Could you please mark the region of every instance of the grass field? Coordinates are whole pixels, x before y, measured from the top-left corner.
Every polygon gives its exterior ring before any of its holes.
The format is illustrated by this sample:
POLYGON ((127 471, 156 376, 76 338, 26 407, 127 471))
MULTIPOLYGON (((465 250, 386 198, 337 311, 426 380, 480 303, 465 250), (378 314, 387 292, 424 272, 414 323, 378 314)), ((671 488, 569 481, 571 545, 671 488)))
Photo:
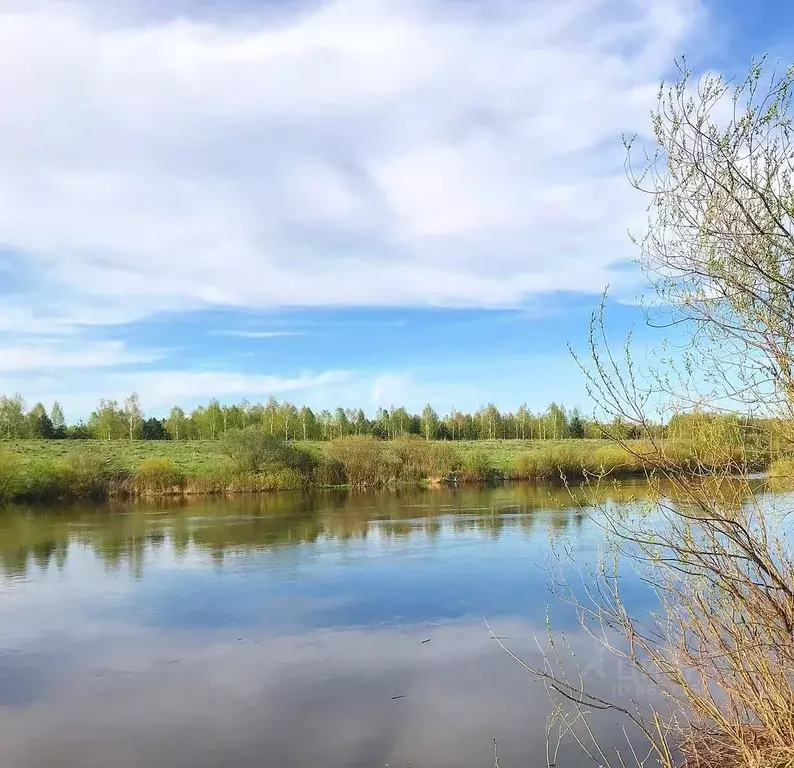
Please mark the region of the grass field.
POLYGON ((15 440, 0 442, 0 453, 18 457, 27 463, 42 460, 61 460, 78 453, 86 453, 102 461, 109 461, 131 472, 135 472, 144 461, 155 459, 171 459, 185 474, 198 476, 207 473, 226 460, 218 441, 187 441, 65 440, 15 440))
MULTIPOLYGON (((18 457, 24 461, 53 460, 64 459, 76 453, 87 453, 100 460, 112 462, 133 473, 145 461, 153 459, 171 459, 186 475, 197 476, 205 474, 226 461, 219 441, 67 440, 13 440, 0 442, 0 453, 18 457)), ((569 449, 586 454, 598 448, 614 447, 608 440, 564 440, 560 441, 542 440, 481 440, 477 441, 456 441, 452 444, 464 458, 477 453, 486 454, 495 470, 501 475, 512 476, 517 458, 525 453, 548 452, 557 449, 569 449)), ((322 456, 331 444, 323 442, 302 442, 297 444, 305 447, 322 456)))

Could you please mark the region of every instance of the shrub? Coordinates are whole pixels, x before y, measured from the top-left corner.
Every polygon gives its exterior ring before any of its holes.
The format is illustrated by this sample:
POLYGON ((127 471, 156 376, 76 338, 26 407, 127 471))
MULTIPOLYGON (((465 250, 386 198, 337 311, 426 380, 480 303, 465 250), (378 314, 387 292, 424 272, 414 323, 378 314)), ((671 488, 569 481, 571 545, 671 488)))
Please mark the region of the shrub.
POLYGON ((588 476, 611 475, 616 477, 639 473, 642 468, 642 462, 618 445, 599 446, 574 444, 558 444, 547 446, 521 454, 517 457, 514 465, 513 476, 518 479, 536 481, 552 481, 580 479, 588 476))
POLYGON ((405 481, 418 481, 428 477, 427 470, 429 447, 428 441, 418 437, 405 437, 386 443, 383 452, 383 458, 384 466, 390 468, 393 478, 405 481))
POLYGON ((300 475, 304 485, 311 477, 316 461, 312 454, 275 436, 267 434, 257 427, 249 427, 244 429, 231 431, 224 438, 221 444, 221 449, 229 458, 235 471, 241 474, 279 473, 285 470, 292 470, 300 475))
POLYGON ((395 479, 408 482, 424 480, 442 480, 457 474, 462 464, 461 456, 456 447, 448 442, 428 441, 419 437, 405 437, 384 444, 380 454, 381 472, 385 474, 387 479, 395 479))
POLYGON ((12 500, 18 493, 20 485, 20 463, 17 457, 9 454, 0 454, 0 501, 12 500))
POLYGON ((77 452, 68 456, 57 465, 56 473, 60 484, 59 496, 78 498, 100 498, 127 494, 130 489, 130 472, 107 460, 103 460, 86 452, 77 452))
POLYGON ((244 473, 256 473, 274 465, 281 465, 281 456, 284 443, 281 439, 265 433, 257 427, 250 427, 243 429, 230 431, 223 439, 220 446, 223 453, 228 456, 235 470, 244 473))
POLYGON ((448 442, 437 442, 428 444, 425 473, 425 478, 433 480, 443 480, 458 474, 463 464, 460 453, 454 445, 448 442))
POLYGON ((393 476, 394 463, 389 461, 383 443, 372 437, 357 436, 334 439, 328 446, 328 456, 342 466, 348 484, 354 487, 363 487, 381 485, 389 481, 393 476))
POLYGON ((771 487, 775 490, 788 490, 794 487, 794 458, 789 457, 776 459, 770 466, 768 475, 771 487))
POLYGON ((324 486, 338 486, 346 483, 346 476, 343 463, 337 458, 329 456, 322 456, 318 461, 314 470, 314 481, 317 485, 324 486))
POLYGON ((790 478, 794 479, 794 457, 789 457, 787 458, 781 458, 774 461, 769 468, 769 478, 790 478))
POLYGON ((135 476, 135 491, 141 495, 155 494, 179 493, 183 488, 185 483, 185 475, 173 460, 164 458, 146 460, 139 467, 135 476))
POLYGON ((461 479, 472 482, 485 482, 494 479, 496 475, 496 471, 488 454, 481 450, 475 450, 466 457, 461 470, 461 479))

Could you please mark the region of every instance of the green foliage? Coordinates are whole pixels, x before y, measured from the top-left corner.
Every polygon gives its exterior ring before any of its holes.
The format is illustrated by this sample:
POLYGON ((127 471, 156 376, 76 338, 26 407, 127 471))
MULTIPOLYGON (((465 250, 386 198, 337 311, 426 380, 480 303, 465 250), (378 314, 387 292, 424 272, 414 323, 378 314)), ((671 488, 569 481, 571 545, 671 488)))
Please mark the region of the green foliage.
POLYGON ((347 483, 351 486, 357 488, 382 485, 390 480, 394 473, 395 463, 390 460, 384 449, 384 443, 372 437, 360 436, 353 436, 334 439, 328 447, 328 456, 342 467, 347 483))
POLYGON ((462 456, 454 444, 440 441, 432 442, 423 441, 416 439, 406 439, 402 441, 404 457, 399 476, 402 480, 425 479, 437 482, 457 476, 463 464, 462 456))
POLYGON ((0 498, 21 500, 40 501, 75 499, 101 499, 110 496, 125 495, 130 492, 130 473, 112 463, 82 451, 59 458, 39 456, 28 462, 24 462, 15 457, 10 460, 6 457, 0 460, 0 498))
MULTIPOLYGON (((122 467, 114 459, 105 459, 84 451, 78 451, 68 455, 64 460, 55 464, 55 475, 61 496, 65 498, 102 498, 108 496, 126 495, 130 489, 130 481, 132 473, 122 467)), ((31 494, 35 495, 35 488, 31 488, 31 494)))
POLYGON ((403 438, 388 442, 365 436, 338 438, 329 444, 327 454, 330 460, 342 470, 343 481, 354 487, 364 487, 379 486, 394 482, 442 481, 456 475, 462 464, 462 458, 455 446, 447 442, 431 442, 417 436, 403 438))
POLYGON ((24 411, 25 407, 24 401, 21 395, 17 394, 10 397, 0 396, 0 438, 11 439, 25 437, 26 428, 24 411))
POLYGON ((91 440, 95 437, 90 427, 80 422, 79 424, 71 426, 65 428, 65 433, 64 438, 72 440, 82 440, 84 441, 91 440))
POLYGON ((10 500, 16 497, 18 494, 20 475, 21 461, 18 456, 6 453, 0 454, 0 501, 10 500))
POLYGON ((265 433, 257 427, 250 427, 240 430, 234 430, 228 433, 221 442, 221 451, 228 456, 235 470, 240 473, 258 473, 270 467, 280 467, 282 463, 282 453, 286 445, 280 438, 265 433))
POLYGON ((572 439, 585 439, 585 426, 578 412, 574 412, 572 415, 568 425, 568 436, 572 439))
MULTIPOLYGON (((353 436, 322 442, 296 444, 268 434, 258 427, 230 431, 222 441, 49 440, 6 441, 0 454, 0 498, 29 498, 33 499, 99 497, 145 493, 173 493, 176 486, 185 494, 211 494, 321 486, 378 487, 394 483, 442 482, 456 480, 468 482, 503 479, 559 482, 561 475, 572 482, 586 475, 632 476, 643 472, 643 461, 605 440, 519 441, 429 441, 417 435, 388 441, 365 436, 353 436), (165 479, 157 481, 159 466, 165 479)), ((670 466, 702 473, 708 461, 725 460, 719 455, 708 456, 689 441, 667 441, 659 444, 670 466)), ((651 449, 639 440, 629 443, 632 452, 641 456, 651 449)))
POLYGON ((343 486, 348 482, 343 463, 338 458, 326 455, 319 456, 314 472, 314 481, 316 485, 328 487, 337 486, 343 486))
POLYGON ((145 440, 165 440, 170 439, 163 420, 152 417, 141 422, 141 438, 145 440))
POLYGON ((111 440, 123 438, 126 433, 126 428, 124 412, 119 407, 117 401, 108 399, 101 399, 98 406, 97 410, 93 412, 89 418, 88 426, 94 438, 111 440))
POLYGON ((275 435, 268 434, 258 427, 230 430, 221 442, 222 451, 229 458, 234 469, 238 474, 264 474, 277 475, 287 470, 301 477, 304 484, 310 480, 316 461, 311 453, 275 435))
POLYGON ((794 488, 794 457, 783 457, 775 460, 771 465, 769 469, 769 479, 770 485, 773 490, 790 490, 794 488))
POLYGON ((137 470, 135 477, 135 491, 141 495, 159 495, 182 492, 185 482, 185 476, 183 471, 170 459, 157 458, 144 461, 137 470))
POLYGON ((460 475, 461 479, 468 482, 487 482, 497 478, 496 470, 488 453, 482 450, 476 450, 468 455, 463 464, 460 475))
MULTIPOLYGON (((630 453, 618 445, 607 443, 600 444, 588 441, 580 443, 559 443, 541 447, 521 454, 516 458, 512 477, 517 479, 533 481, 559 481, 606 475, 614 477, 636 475, 643 471, 642 462, 630 453)), ((632 450, 640 451, 641 447, 637 444, 632 450)))
POLYGON ((52 421, 41 403, 37 403, 27 415, 27 436, 36 439, 50 439, 54 437, 55 431, 52 421))
POLYGON ((387 444, 387 454, 391 473, 394 477, 407 482, 423 480, 432 476, 428 469, 428 454, 434 444, 418 437, 404 437, 392 441, 387 444))
POLYGON ((50 417, 56 437, 61 437, 65 434, 66 426, 66 421, 64 412, 59 402, 55 401, 52 407, 50 417))

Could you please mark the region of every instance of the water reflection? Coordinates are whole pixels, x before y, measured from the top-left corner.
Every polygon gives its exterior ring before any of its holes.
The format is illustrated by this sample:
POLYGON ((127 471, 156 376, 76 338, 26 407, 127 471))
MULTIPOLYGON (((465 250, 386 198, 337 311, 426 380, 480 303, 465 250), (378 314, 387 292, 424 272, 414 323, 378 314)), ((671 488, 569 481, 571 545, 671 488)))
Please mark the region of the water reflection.
MULTIPOLYGON (((361 541, 373 535, 380 539, 407 539, 418 534, 432 540, 447 526, 455 533, 476 532, 497 539, 503 532, 517 528, 530 535, 537 524, 553 536, 580 526, 586 514, 584 509, 593 499, 580 493, 574 504, 568 489, 528 485, 511 487, 392 491, 368 494, 352 494, 336 491, 205 500, 180 499, 163 502, 44 509, 16 507, 0 511, 0 575, 23 578, 31 567, 40 571, 65 567, 71 545, 90 547, 96 558, 112 571, 126 564, 140 578, 148 558, 156 558, 166 542, 178 559, 194 549, 208 553, 220 566, 227 555, 308 543, 361 541)), ((606 488, 602 498, 625 500, 644 491, 639 483, 606 488)))
MULTIPOLYGON (((11 508, 0 515, 0 764, 18 767, 261 766, 393 766, 479 768, 493 764, 492 738, 499 739, 502 765, 542 766, 547 702, 543 689, 520 673, 489 637, 481 618, 486 615, 517 650, 531 659, 536 652, 532 633, 543 633, 548 595, 543 564, 551 540, 564 538, 581 561, 594 556, 600 531, 586 508, 573 503, 565 489, 522 486, 487 489, 412 491, 369 494, 321 493, 52 510, 11 508)), ((567 629, 597 688, 609 695, 643 693, 576 631, 574 617, 557 606, 554 624, 567 629)), ((640 485, 624 485, 603 494, 611 503, 622 503, 645 492, 640 485)), ((638 584, 631 596, 638 606, 648 603, 650 595, 638 584)), ((613 723, 604 723, 606 740, 623 738, 613 723)), ((561 754, 560 765, 586 765, 572 754, 561 754)))

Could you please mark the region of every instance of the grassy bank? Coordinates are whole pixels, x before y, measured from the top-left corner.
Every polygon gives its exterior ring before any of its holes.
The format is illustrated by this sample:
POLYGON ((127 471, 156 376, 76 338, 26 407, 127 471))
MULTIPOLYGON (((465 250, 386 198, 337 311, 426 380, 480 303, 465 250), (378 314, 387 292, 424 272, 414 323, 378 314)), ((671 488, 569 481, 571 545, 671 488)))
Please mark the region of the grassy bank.
MULTIPOLYGON (((335 486, 370 487, 410 483, 483 482, 503 480, 547 481, 576 481, 589 476, 630 477, 649 469, 642 457, 650 447, 640 442, 631 443, 629 452, 611 442, 594 440, 449 442, 414 439, 382 441, 367 437, 350 437, 322 443, 286 443, 247 429, 219 441, 193 442, 151 441, 11 441, 0 444, 0 500, 46 500, 140 496, 221 494, 335 486)), ((728 449, 707 455, 691 444, 679 441, 665 444, 666 458, 677 467, 709 468, 742 459, 738 452, 728 449)))

